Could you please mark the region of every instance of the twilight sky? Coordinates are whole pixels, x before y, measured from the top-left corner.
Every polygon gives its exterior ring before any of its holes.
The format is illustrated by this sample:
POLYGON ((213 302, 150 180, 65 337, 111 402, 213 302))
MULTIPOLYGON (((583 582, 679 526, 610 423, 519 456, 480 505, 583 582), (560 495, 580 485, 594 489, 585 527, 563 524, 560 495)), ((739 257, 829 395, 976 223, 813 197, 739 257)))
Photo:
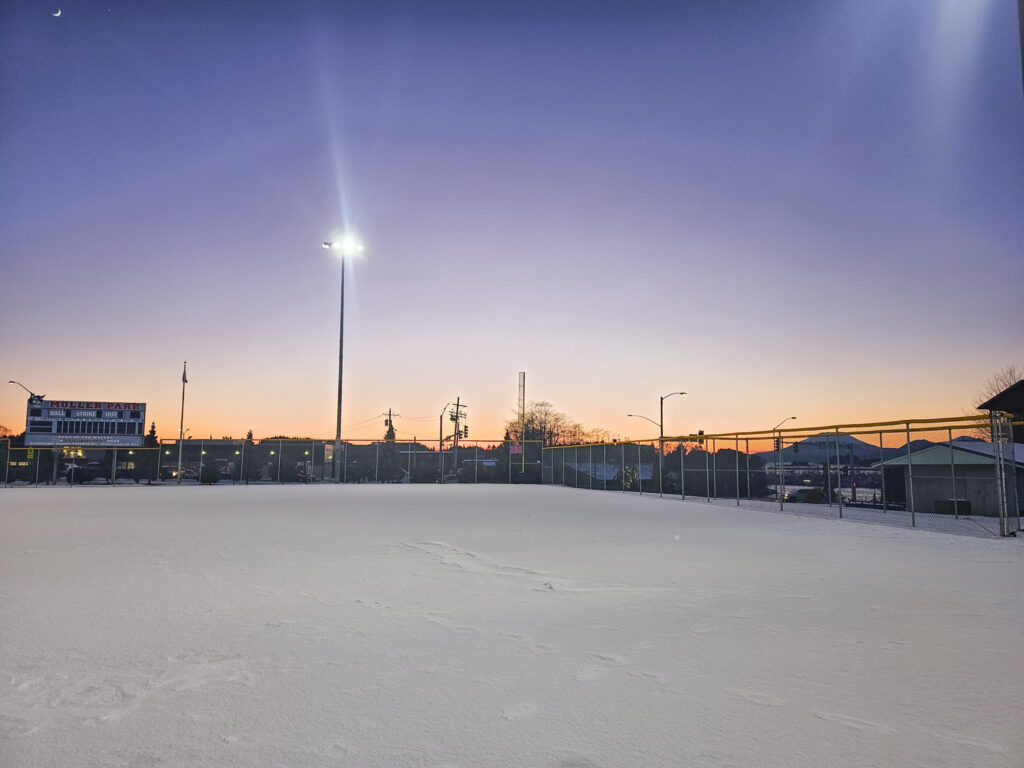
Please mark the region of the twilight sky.
MULTIPOLYGON (((13 0, 0 7, 0 280, 4 319, 0 333, 0 375, 54 398, 144 400, 162 438, 176 437, 182 360, 190 361, 185 425, 197 436, 285 434, 334 437, 340 261, 319 244, 348 228, 367 244, 347 278, 344 433, 351 438, 383 435, 382 411, 394 407, 400 437, 434 438, 440 408, 458 395, 468 403, 472 438, 497 437, 516 404, 517 371, 526 370, 528 400, 547 400, 585 424, 637 439, 657 430, 625 413, 657 416, 658 395, 682 388, 691 394, 666 401, 666 433, 768 428, 792 413, 806 426, 844 421, 959 415, 991 372, 1024 357, 1024 106, 1016 3, 1011 0, 861 0, 532 3, 70 1, 63 5, 13 0)), ((26 393, 4 382, 0 395, 0 424, 22 431, 26 393)))

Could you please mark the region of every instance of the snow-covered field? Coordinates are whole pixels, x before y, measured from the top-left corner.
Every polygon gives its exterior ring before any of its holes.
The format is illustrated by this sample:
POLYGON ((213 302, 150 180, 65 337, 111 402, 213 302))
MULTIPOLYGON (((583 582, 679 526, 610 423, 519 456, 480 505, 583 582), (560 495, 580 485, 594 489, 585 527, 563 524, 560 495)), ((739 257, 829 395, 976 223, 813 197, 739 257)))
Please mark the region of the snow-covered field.
POLYGON ((57 766, 518 766, 564 768, 645 766, 1024 766, 1024 541, 977 539, 637 496, 542 487, 364 486, 33 488, 0 490, 0 765, 26 768, 57 766))

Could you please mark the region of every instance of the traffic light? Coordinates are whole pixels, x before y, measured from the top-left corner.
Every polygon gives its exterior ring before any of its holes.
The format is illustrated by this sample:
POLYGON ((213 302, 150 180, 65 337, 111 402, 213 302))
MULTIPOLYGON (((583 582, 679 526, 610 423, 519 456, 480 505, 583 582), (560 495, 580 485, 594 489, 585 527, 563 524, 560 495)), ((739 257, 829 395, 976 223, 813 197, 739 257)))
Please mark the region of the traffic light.
POLYGON ((463 430, 463 438, 467 438, 468 436, 468 425, 464 425, 463 430))
POLYGON ((700 429, 702 430, 698 430, 698 437, 699 435, 698 443, 699 445, 703 446, 704 442, 704 440, 699 436, 701 436, 705 435, 704 430, 700 429))
POLYGON ((777 437, 774 440, 774 450, 778 452, 781 448, 781 439, 777 437))

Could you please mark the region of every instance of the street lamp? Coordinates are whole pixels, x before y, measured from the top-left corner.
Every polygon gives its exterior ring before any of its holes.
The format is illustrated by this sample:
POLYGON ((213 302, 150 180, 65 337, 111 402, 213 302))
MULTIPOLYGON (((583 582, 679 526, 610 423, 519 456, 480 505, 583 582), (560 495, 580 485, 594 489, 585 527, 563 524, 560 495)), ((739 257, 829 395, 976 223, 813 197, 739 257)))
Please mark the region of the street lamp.
MULTIPOLYGON (((784 501, 784 469, 783 465, 782 442, 781 433, 775 438, 778 454, 778 467, 779 487, 778 494, 781 511, 783 509, 784 501)), ((797 416, 791 416, 784 419, 772 428, 772 432, 776 433, 782 425, 791 420, 795 420, 797 416)))
POLYGON ((659 496, 663 496, 663 484, 662 461, 664 432, 663 428, 664 420, 664 413, 663 408, 664 400, 672 396, 677 395, 685 396, 688 393, 681 391, 673 392, 659 398, 659 421, 655 421, 645 416, 634 414, 627 414, 628 417, 635 417, 642 418, 659 427, 659 454, 658 458, 659 466, 659 496))
POLYGON ((362 252, 365 248, 352 235, 346 234, 340 240, 323 242, 322 246, 326 249, 340 251, 342 256, 341 263, 339 341, 336 431, 334 447, 334 470, 337 484, 341 482, 340 462, 341 450, 342 389, 343 355, 344 316, 345 278, 345 265, 347 258, 362 252))
MULTIPOLYGON (((642 493, 642 464, 640 460, 640 453, 639 441, 638 443, 638 466, 637 468, 638 484, 641 495, 642 493)), ((641 418, 648 421, 656 426, 660 426, 657 422, 645 416, 637 414, 627 414, 627 417, 641 418)), ((659 476, 661 469, 661 459, 659 453, 659 476)))
POLYGON ((30 390, 21 383, 17 381, 13 380, 9 380, 8 384, 14 384, 20 387, 25 390, 29 394, 30 398, 36 398, 41 399, 45 398, 45 395, 37 395, 30 390))
POLYGON ((772 432, 778 430, 782 425, 788 421, 797 419, 797 416, 791 416, 784 419, 778 424, 772 428, 772 432))

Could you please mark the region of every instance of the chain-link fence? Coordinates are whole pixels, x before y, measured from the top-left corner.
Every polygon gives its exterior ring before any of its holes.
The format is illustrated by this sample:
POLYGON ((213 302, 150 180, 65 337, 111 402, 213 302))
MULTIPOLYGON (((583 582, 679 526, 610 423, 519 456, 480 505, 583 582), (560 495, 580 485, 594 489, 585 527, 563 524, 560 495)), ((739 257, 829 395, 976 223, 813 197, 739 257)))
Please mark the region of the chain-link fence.
POLYGON ((1010 423, 1004 416, 995 415, 991 421, 970 417, 707 435, 700 434, 648 440, 544 448, 543 483, 577 488, 670 496, 716 504, 779 510, 793 513, 985 536, 1007 535, 1019 531, 1024 497, 1024 445, 1013 443, 1010 423))
POLYGON ((134 449, 29 448, 0 440, 3 486, 100 483, 540 483, 596 490, 672 496, 714 504, 750 507, 976 535, 1008 535, 1019 531, 1024 494, 1024 445, 1013 443, 1011 422, 996 413, 988 420, 970 417, 672 437, 649 440, 546 447, 535 441, 482 440, 438 441, 342 441, 339 452, 332 441, 291 439, 237 440, 187 440, 134 449))
POLYGON ((536 441, 474 440, 446 441, 438 450, 438 441, 343 441, 336 456, 334 441, 271 438, 262 440, 192 440, 164 442, 157 446, 128 449, 64 448, 27 448, 12 444, 11 440, 0 441, 0 461, 3 467, 3 486, 102 483, 305 483, 328 482, 361 483, 540 483, 541 445, 536 441))

